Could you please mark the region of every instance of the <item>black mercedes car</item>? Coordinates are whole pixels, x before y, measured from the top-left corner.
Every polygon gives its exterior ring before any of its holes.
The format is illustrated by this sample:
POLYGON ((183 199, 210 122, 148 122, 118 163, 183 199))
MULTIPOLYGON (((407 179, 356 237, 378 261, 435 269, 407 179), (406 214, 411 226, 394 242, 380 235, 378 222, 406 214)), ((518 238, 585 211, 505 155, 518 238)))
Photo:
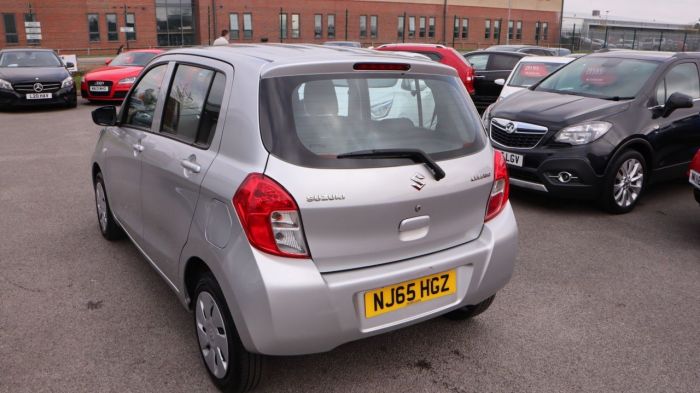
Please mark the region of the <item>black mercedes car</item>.
POLYGON ((652 182, 678 177, 684 177, 694 152, 700 147, 700 108, 693 105, 700 100, 700 53, 677 53, 621 51, 591 54, 573 61, 529 89, 514 94, 488 108, 484 113, 483 120, 495 148, 502 151, 508 164, 512 185, 561 196, 597 199, 612 213, 626 213, 633 209, 646 187, 652 182))
POLYGON ((31 48, 19 49, 0 49, 0 108, 2 109, 18 106, 30 106, 59 105, 74 108, 77 104, 77 92, 72 78, 66 67, 73 64, 64 65, 62 61, 52 50, 31 48))

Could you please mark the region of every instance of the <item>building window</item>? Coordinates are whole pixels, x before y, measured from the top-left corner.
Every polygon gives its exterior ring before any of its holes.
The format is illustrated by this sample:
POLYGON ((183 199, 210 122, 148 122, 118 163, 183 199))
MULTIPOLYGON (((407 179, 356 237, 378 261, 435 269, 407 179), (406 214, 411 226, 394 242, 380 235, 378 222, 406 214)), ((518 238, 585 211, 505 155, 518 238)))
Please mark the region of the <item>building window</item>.
POLYGON ((231 13, 229 16, 229 22, 230 20, 229 29, 229 38, 233 40, 237 40, 240 39, 239 20, 239 18, 238 13, 231 13))
POLYGON ((517 21, 516 28, 516 34, 515 38, 518 40, 521 40, 522 38, 522 21, 517 21))
POLYGON ((367 16, 362 14, 359 18, 360 38, 366 38, 367 36, 367 16))
POLYGON ((252 14, 250 13, 244 13, 243 16, 243 38, 246 39, 252 39, 253 35, 253 31, 252 14))
POLYGON ((538 21, 536 22, 535 33, 535 39, 538 43, 540 39, 540 22, 538 21))
POLYGON ((135 13, 127 13, 126 15, 125 26, 128 27, 132 28, 134 30, 131 32, 126 32, 126 39, 130 41, 135 41, 136 39, 135 17, 135 13))
POLYGON ((511 40, 514 38, 514 22, 513 20, 509 20, 508 23, 508 39, 511 40))
POLYGON ((370 18, 370 38, 377 38, 378 34, 378 17, 375 15, 371 15, 370 18))
POLYGON ((426 35, 426 18, 424 17, 420 17, 419 20, 419 37, 424 38, 426 35))
POLYGON ((279 24, 280 32, 280 38, 282 39, 286 39, 287 37, 287 14, 285 13, 280 13, 280 17, 279 21, 280 25, 279 24))
POLYGON ((19 43, 18 37, 15 18, 15 14, 3 14, 3 20, 5 36, 5 42, 8 44, 15 43, 19 43))
POLYGON ((494 39, 500 40, 501 20, 494 20, 494 22, 493 35, 494 39))
POLYGON ((100 41, 99 24, 99 18, 98 14, 88 14, 87 17, 88 21, 89 35, 89 41, 93 42, 96 41, 100 41))
POLYGON ((195 22, 193 16, 193 9, 192 0, 180 0, 176 2, 169 0, 156 0, 157 42, 158 46, 172 46, 193 45, 195 42, 195 22))
POLYGON ((318 39, 322 38, 322 15, 320 14, 315 14, 314 17, 314 39, 318 39))
POLYGON ((454 19, 453 34, 453 38, 459 38, 460 30, 460 21, 459 17, 455 16, 454 19))
POLYGON ((298 14, 292 14, 291 19, 291 37, 294 38, 299 38, 300 36, 300 15, 298 14))
POLYGON ((491 36, 491 20, 487 19, 485 21, 485 33, 484 37, 488 40, 491 36))
POLYGON ((404 36, 405 25, 405 21, 404 16, 400 16, 398 17, 397 36, 399 40, 402 40, 404 36))
POLYGON ((435 17, 429 17, 428 30, 428 37, 430 38, 434 38, 435 36, 435 17))
POLYGON ((408 38, 414 38, 415 36, 415 31, 416 27, 415 22, 415 18, 414 16, 410 16, 408 19, 408 38))
POLYGON ((462 29, 461 38, 464 39, 468 38, 469 21, 468 18, 463 18, 462 21, 462 29))
MULTIPOLYGON (((36 22, 36 15, 32 13, 25 13, 24 16, 24 21, 27 22, 36 22)), ((40 44, 40 40, 38 39, 27 39, 27 44, 40 44)))
POLYGON ((119 37, 117 25, 117 15, 112 13, 110 14, 106 14, 107 32, 109 41, 118 41, 119 37))
POLYGON ((327 37, 330 39, 334 39, 335 37, 336 32, 335 27, 335 14, 330 14, 328 15, 327 16, 327 37))
POLYGON ((542 25, 542 37, 544 41, 547 41, 548 39, 548 22, 543 22, 542 25))

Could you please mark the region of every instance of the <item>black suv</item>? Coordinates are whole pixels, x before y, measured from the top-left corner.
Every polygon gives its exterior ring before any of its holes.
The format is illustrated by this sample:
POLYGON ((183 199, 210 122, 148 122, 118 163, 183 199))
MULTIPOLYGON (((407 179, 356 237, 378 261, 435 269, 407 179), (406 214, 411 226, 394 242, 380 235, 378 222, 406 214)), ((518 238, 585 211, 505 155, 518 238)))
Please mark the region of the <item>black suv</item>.
POLYGON ((32 48, 14 48, 0 50, 0 109, 18 106, 33 106, 56 105, 71 107, 77 107, 77 91, 73 80, 66 67, 72 67, 71 63, 65 64, 52 50, 32 48))
POLYGON ((700 145, 700 109, 693 106, 700 98, 700 54, 624 51, 590 54, 573 61, 528 90, 516 93, 488 108, 482 117, 494 147, 504 152, 513 185, 561 196, 598 199, 606 209, 614 213, 626 213, 633 209, 644 189, 650 182, 684 176, 694 153, 700 145))

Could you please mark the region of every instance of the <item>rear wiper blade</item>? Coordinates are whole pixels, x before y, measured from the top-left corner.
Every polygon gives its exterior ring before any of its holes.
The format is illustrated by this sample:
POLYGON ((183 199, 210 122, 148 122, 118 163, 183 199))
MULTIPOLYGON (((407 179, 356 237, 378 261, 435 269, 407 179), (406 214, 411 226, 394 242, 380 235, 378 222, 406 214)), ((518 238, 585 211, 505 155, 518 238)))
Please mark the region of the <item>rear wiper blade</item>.
POLYGON ((633 96, 610 96, 608 97, 602 97, 603 99, 613 101, 630 100, 636 98, 633 96))
POLYGON ((350 158, 375 158, 379 159, 402 158, 411 159, 413 162, 425 164, 430 170, 436 181, 438 181, 445 177, 445 172, 430 156, 420 149, 375 149, 373 150, 363 150, 345 153, 337 155, 337 159, 350 158))

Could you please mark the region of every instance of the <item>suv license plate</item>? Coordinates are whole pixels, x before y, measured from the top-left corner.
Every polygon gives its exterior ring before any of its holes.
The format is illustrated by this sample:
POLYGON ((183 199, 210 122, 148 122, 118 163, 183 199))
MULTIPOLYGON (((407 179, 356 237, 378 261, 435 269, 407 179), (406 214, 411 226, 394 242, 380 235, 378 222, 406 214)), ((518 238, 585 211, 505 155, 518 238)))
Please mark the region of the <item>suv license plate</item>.
POLYGON ((507 164, 519 167, 523 167, 523 160, 524 156, 519 154, 512 153, 503 151, 500 151, 502 154, 507 164))
POLYGON ((26 94, 26 99, 32 100, 35 99, 51 99, 52 97, 52 93, 29 93, 31 94, 26 94))
POLYGON ((693 170, 690 170, 689 181, 693 186, 699 189, 700 189, 700 173, 693 170))
POLYGON ((449 271, 435 274, 389 286, 368 291, 364 293, 365 314, 366 318, 371 318, 409 306, 416 303, 427 301, 456 293, 456 270, 449 271))
POLYGON ((109 86, 90 86, 89 89, 90 91, 95 92, 108 92, 109 90, 109 86))

